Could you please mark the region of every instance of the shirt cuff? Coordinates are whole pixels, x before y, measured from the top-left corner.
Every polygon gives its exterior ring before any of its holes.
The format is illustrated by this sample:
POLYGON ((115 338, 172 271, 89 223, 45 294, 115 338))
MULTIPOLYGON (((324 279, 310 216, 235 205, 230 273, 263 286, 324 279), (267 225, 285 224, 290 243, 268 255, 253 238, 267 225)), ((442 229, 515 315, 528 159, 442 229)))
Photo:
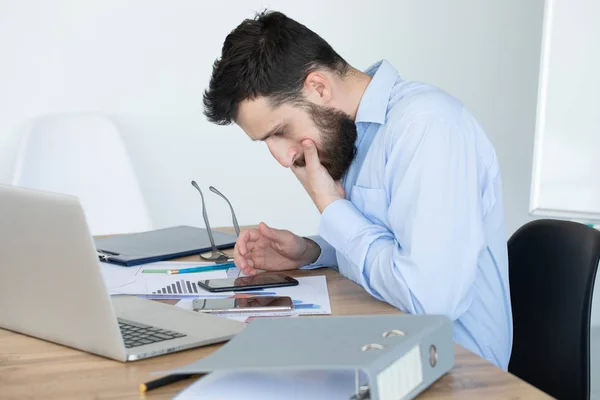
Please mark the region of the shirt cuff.
POLYGON ((318 245, 320 249, 320 253, 316 261, 312 263, 302 267, 299 269, 311 269, 320 267, 324 266, 335 267, 337 266, 337 260, 335 248, 334 248, 321 237, 317 235, 312 236, 308 236, 305 238, 312 240, 318 245))
POLYGON ((349 242, 356 238, 363 231, 373 224, 361 213, 356 208, 350 201, 343 199, 335 201, 325 208, 322 214, 319 226, 319 235, 332 246, 346 257, 352 260, 355 259, 356 254, 351 254, 353 249, 348 247, 349 242))

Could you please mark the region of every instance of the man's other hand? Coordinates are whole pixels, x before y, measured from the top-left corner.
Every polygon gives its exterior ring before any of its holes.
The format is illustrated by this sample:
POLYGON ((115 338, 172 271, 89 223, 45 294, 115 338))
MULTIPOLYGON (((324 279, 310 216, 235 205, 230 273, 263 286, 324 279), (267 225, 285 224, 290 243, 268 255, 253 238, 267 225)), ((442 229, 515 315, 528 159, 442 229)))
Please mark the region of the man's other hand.
POLYGON ((258 269, 270 271, 279 271, 296 269, 300 267, 315 262, 320 253, 320 248, 316 243, 309 239, 301 237, 287 230, 281 230, 272 228, 261 222, 258 228, 243 231, 237 240, 234 250, 234 261, 237 267, 241 269, 244 274, 255 275, 258 269))
POLYGON ((343 188, 340 184, 335 182, 325 167, 321 164, 316 147, 313 141, 307 139, 302 142, 304 152, 305 166, 301 167, 293 165, 292 170, 305 189, 320 212, 322 213, 328 205, 337 200, 344 198, 343 188))

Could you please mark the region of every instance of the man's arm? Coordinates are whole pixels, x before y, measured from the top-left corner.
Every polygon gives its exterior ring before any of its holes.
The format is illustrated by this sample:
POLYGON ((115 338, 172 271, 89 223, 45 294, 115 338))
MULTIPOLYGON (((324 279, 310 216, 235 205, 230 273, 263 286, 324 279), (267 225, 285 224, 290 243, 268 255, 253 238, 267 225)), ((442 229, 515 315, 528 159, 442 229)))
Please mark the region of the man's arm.
MULTIPOLYGON (((404 135, 410 135, 407 140, 391 149, 387 163, 385 177, 385 193, 390 202, 387 215, 391 229, 372 222, 347 199, 337 200, 327 206, 322 215, 319 232, 323 239, 335 247, 351 264, 348 275, 373 295, 408 313, 440 313, 456 320, 471 304, 479 254, 485 250, 483 219, 477 171, 477 158, 474 135, 470 126, 461 126, 436 117, 415 122, 404 135), (414 154, 407 155, 406 148, 406 143, 414 144, 414 154)), ((382 204, 368 204, 367 207, 388 207, 382 200, 382 204)))

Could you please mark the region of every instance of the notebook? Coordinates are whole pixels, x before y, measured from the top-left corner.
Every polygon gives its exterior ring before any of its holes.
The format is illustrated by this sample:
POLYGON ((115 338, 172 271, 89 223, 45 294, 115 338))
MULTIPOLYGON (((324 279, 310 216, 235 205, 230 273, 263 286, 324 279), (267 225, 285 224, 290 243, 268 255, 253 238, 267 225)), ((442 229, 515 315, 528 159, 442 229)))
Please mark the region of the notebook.
MULTIPOLYGON (((94 238, 96 249, 102 254, 101 261, 112 263, 128 267, 153 262, 166 260, 198 254, 211 250, 211 245, 206 229, 183 225, 144 232, 98 238, 94 238)), ((225 249, 234 247, 237 238, 236 235, 211 230, 217 248, 225 249)))

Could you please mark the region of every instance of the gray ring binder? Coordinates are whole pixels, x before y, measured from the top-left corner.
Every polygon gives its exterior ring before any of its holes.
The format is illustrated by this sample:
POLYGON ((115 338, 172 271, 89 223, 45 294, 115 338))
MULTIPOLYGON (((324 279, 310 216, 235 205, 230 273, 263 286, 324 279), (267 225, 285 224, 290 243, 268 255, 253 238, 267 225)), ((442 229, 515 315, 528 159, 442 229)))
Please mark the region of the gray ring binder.
POLYGON ((348 370, 354 372, 354 393, 348 393, 348 400, 393 400, 413 398, 450 370, 454 363, 454 351, 451 322, 446 316, 428 315, 385 315, 381 316, 353 316, 278 318, 258 319, 249 324, 244 330, 215 352, 201 360, 170 372, 174 374, 204 373, 224 371, 323 370, 348 370))

